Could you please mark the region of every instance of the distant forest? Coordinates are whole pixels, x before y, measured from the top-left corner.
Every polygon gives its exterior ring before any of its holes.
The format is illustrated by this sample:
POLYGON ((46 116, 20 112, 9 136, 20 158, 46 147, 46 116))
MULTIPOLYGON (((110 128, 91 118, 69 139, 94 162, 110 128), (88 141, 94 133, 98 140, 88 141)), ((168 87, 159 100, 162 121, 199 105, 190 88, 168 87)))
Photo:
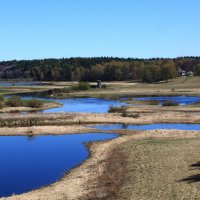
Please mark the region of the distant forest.
POLYGON ((193 71, 195 75, 200 75, 200 57, 182 57, 171 59, 162 58, 142 59, 123 58, 105 57, 100 57, 82 58, 77 57, 77 58, 48 59, 38 60, 20 60, 4 61, 0 62, 0 79, 31 79, 37 81, 97 81, 95 80, 110 81, 137 80, 147 82, 154 82, 171 79, 177 76, 177 72, 176 71, 180 68, 186 71, 193 71))

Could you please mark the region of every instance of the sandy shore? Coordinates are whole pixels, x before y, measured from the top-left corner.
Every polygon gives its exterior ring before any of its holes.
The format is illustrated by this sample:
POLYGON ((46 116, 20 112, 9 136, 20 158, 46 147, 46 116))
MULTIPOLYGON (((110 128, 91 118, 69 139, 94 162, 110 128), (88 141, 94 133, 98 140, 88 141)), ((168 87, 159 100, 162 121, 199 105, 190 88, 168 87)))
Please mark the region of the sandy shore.
MULTIPOLYGON (((200 138, 200 131, 188 131, 166 130, 153 130, 155 131, 134 132, 131 134, 126 135, 112 140, 97 143, 93 143, 90 147, 91 157, 78 167, 72 170, 61 180, 49 186, 20 195, 10 197, 6 198, 1 198, 8 200, 40 200, 44 199, 55 200, 66 200, 88 199, 92 199, 92 194, 98 194, 99 198, 103 195, 105 199, 106 195, 111 195, 104 192, 109 191, 107 187, 112 187, 112 181, 106 188, 102 186, 102 187, 98 189, 101 192, 92 192, 98 188, 98 184, 97 180, 102 176, 104 176, 104 172, 106 171, 106 164, 112 156, 112 151, 116 149, 118 145, 122 144, 131 140, 135 140, 147 138, 194 138, 200 138)), ((116 169, 116 174, 118 171, 116 169)))
POLYGON ((72 125, 68 126, 41 126, 23 127, 10 128, 4 127, 5 128, 0 128, 0 136, 26 136, 47 135, 53 135, 68 134, 81 133, 96 132, 96 129, 94 129, 82 126, 75 125, 72 125))

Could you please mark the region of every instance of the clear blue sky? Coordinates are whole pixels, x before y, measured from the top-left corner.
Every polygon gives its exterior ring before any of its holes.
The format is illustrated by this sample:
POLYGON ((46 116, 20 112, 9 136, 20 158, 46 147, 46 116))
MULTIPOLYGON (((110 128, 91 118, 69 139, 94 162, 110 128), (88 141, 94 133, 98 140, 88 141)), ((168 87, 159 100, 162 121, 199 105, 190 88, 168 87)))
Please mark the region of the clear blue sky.
POLYGON ((66 57, 80 57, 107 56, 147 58, 154 57, 200 56, 200 0, 0 0, 0 60, 21 59, 57 58, 66 57))

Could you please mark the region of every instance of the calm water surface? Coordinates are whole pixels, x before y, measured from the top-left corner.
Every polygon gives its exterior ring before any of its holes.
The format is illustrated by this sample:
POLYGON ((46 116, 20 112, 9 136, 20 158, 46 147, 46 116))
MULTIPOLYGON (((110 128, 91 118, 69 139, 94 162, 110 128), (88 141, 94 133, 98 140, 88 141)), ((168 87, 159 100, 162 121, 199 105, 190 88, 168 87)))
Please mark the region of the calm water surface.
POLYGON ((180 105, 186 105, 198 102, 200 101, 200 97, 184 96, 173 96, 175 97, 169 96, 160 96, 156 97, 145 97, 135 98, 133 99, 140 100, 144 100, 142 101, 149 100, 153 100, 158 101, 159 104, 161 104, 164 102, 162 101, 170 100, 175 102, 179 104, 180 105))
POLYGON ((41 83, 37 82, 2 82, 1 80, 0 85, 1 86, 31 86, 38 85, 41 83))
MULTIPOLYGON (((97 98, 80 98, 60 99, 44 98, 28 96, 23 96, 24 99, 30 99, 34 98, 37 99, 54 101, 63 104, 63 106, 58 108, 53 108, 42 111, 43 112, 47 113, 54 112, 84 112, 103 113, 107 113, 109 108, 111 105, 116 106, 118 106, 127 105, 127 104, 118 100, 109 100, 97 98)), ((158 101, 159 104, 163 104, 161 103, 166 100, 171 100, 176 102, 180 105, 186 105, 198 102, 200 101, 200 97, 195 97, 183 96, 171 97, 165 96, 163 97, 146 97, 136 98, 134 99, 141 100, 154 100, 158 101)))
POLYGON ((112 124, 110 125, 98 125, 92 126, 90 127, 96 128, 102 130, 115 130, 119 129, 136 130, 146 130, 163 129, 169 129, 186 130, 200 130, 200 124, 157 124, 139 125, 130 125, 116 124, 112 124))
POLYGON ((43 100, 48 100, 61 103, 64 106, 57 108, 53 108, 42 111, 42 112, 46 113, 55 112, 83 112, 102 113, 107 113, 109 108, 111 105, 116 106, 127 105, 124 103, 119 101, 113 100, 109 100, 97 98, 79 98, 61 99, 42 98, 28 96, 26 97, 22 97, 25 99, 33 99, 31 98, 43 100))
POLYGON ((115 134, 89 133, 87 134, 74 134, 70 135, 48 136, 38 136, 31 138, 26 137, 22 136, 4 136, 0 137, 0 197, 7 196, 14 194, 18 194, 32 190, 38 188, 42 186, 48 185, 56 181, 62 177, 66 171, 68 171, 88 158, 89 154, 86 148, 83 143, 90 141, 97 141, 111 139, 119 136, 115 134))

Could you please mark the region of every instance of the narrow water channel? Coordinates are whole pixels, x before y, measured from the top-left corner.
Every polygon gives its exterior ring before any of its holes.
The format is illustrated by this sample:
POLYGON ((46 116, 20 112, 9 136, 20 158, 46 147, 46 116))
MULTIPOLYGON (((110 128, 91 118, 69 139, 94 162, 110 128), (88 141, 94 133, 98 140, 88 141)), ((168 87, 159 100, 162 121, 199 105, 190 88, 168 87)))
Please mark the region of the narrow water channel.
POLYGON ((82 162, 88 158, 89 154, 88 150, 83 143, 91 141, 96 141, 112 139, 119 136, 116 134, 88 133, 86 134, 73 134, 69 135, 49 136, 38 136, 34 137, 16 136, 4 136, 0 137, 0 197, 4 197, 9 196, 13 194, 18 194, 30 191, 38 188, 42 186, 48 185, 55 182, 63 177, 64 173, 68 171, 82 162))
POLYGON ((98 125, 90 126, 90 127, 105 131, 110 130, 124 129, 129 130, 147 130, 164 129, 168 129, 185 130, 200 130, 200 124, 170 124, 162 123, 164 124, 159 123, 161 124, 153 124, 137 125, 133 125, 117 124, 113 124, 105 125, 107 124, 102 125, 98 125))
POLYGON ((148 97, 144 97, 134 98, 134 99, 142 101, 148 101, 150 100, 157 101, 159 105, 160 104, 162 105, 163 102, 167 100, 173 101, 174 102, 180 105, 187 105, 199 102, 200 101, 200 97, 198 96, 159 96, 155 97, 149 96, 148 97))

